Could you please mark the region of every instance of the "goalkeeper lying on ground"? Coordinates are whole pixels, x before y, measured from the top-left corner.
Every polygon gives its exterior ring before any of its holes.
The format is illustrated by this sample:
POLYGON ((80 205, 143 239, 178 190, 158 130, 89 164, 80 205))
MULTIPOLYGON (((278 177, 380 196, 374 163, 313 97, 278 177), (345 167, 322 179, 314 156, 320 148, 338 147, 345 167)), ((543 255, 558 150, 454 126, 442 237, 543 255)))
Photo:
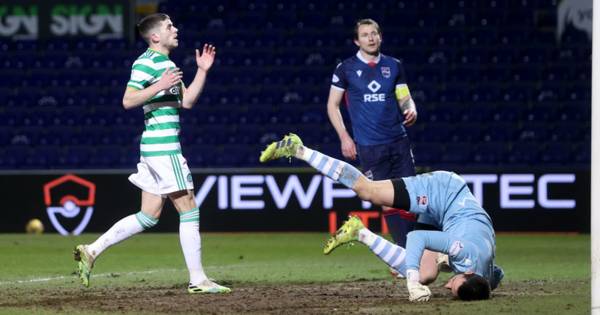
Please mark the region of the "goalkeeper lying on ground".
POLYGON ((494 264, 495 248, 495 235, 490 218, 470 191, 464 180, 455 173, 443 171, 433 172, 410 177, 378 181, 370 181, 351 165, 306 147, 297 135, 289 134, 280 141, 272 143, 261 154, 260 161, 264 162, 283 157, 289 158, 294 157, 305 161, 321 173, 355 191, 361 199, 380 205, 409 210, 413 213, 426 216, 443 231, 413 231, 408 234, 406 250, 367 230, 358 218, 352 216, 325 245, 324 253, 328 254, 337 247, 348 242, 358 241, 366 245, 381 259, 388 265, 407 278, 407 286, 410 301, 428 301, 432 294, 426 284, 433 282, 438 276, 437 266, 420 266, 421 259, 425 250, 448 254, 449 265, 455 274, 448 282, 445 287, 451 290, 453 295, 463 300, 474 300, 489 299, 491 290, 496 288, 504 275, 502 269, 494 264))

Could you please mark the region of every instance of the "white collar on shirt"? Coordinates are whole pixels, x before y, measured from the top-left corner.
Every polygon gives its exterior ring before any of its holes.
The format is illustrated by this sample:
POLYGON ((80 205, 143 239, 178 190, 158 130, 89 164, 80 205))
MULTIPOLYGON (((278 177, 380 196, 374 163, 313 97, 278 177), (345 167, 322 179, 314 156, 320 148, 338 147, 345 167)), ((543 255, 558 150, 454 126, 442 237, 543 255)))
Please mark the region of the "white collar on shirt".
MULTIPOLYGON (((360 50, 356 53, 357 58, 363 62, 367 64, 370 62, 367 60, 361 55, 360 50)), ((381 58, 381 53, 380 55, 379 53, 373 62, 378 63, 380 63, 379 62, 381 58)))

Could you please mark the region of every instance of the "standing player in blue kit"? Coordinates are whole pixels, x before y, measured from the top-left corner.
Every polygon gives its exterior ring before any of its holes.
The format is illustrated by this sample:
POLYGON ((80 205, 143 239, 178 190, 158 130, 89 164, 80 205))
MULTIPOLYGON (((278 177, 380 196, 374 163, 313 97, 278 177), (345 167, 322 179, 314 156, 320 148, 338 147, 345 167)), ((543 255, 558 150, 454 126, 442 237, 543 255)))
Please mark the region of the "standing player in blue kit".
MULTIPOLYGON (((354 42, 359 48, 358 52, 338 65, 333 75, 327 106, 329 118, 339 137, 343 156, 350 160, 355 160, 358 154, 363 172, 369 179, 378 180, 415 175, 415 168, 409 140, 404 127, 414 125, 417 118, 416 106, 411 97, 404 73, 403 65, 399 60, 380 53, 382 37, 379 25, 373 19, 362 19, 357 22, 355 27, 354 42), (344 124, 340 109, 342 98, 346 103, 351 120, 354 139, 350 136, 344 124)), ((415 215, 401 209, 383 207, 383 213, 389 230, 395 242, 401 246, 405 246, 407 233, 414 229, 415 215)))

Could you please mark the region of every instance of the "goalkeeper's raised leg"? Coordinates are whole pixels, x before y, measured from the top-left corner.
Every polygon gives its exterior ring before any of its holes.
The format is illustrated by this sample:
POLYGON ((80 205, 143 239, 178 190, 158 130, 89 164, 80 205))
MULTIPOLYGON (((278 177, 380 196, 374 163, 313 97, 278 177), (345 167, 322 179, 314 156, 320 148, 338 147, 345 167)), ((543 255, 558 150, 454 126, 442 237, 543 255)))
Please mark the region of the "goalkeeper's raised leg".
POLYGON ((260 155, 260 162, 263 163, 280 158, 295 158, 303 160, 309 164, 324 175, 332 179, 341 183, 352 190, 358 181, 369 181, 366 177, 362 175, 360 171, 353 166, 345 162, 335 159, 317 151, 304 146, 302 141, 298 135, 291 133, 282 138, 282 140, 271 143, 266 148, 260 155))

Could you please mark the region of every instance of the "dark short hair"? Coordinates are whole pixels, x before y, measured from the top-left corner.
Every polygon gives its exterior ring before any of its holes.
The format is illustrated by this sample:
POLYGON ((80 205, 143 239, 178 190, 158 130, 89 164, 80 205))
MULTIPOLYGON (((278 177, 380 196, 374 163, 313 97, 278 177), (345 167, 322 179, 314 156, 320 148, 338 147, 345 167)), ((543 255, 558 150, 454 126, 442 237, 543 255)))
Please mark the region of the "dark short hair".
POLYGON ((143 18, 138 22, 137 27, 138 31, 141 36, 146 42, 150 43, 150 31, 157 26, 161 23, 161 22, 171 18, 167 14, 161 13, 154 13, 143 18))
POLYGON ((458 295, 459 299, 466 301, 477 300, 484 300, 490 298, 491 290, 489 282, 484 277, 477 275, 473 274, 468 276, 466 281, 458 288, 458 295))
POLYGON ((365 25, 372 25, 376 28, 378 33, 381 35, 381 30, 378 23, 372 19, 368 18, 364 19, 361 19, 357 21, 354 29, 354 39, 358 39, 358 31, 360 26, 365 25))

